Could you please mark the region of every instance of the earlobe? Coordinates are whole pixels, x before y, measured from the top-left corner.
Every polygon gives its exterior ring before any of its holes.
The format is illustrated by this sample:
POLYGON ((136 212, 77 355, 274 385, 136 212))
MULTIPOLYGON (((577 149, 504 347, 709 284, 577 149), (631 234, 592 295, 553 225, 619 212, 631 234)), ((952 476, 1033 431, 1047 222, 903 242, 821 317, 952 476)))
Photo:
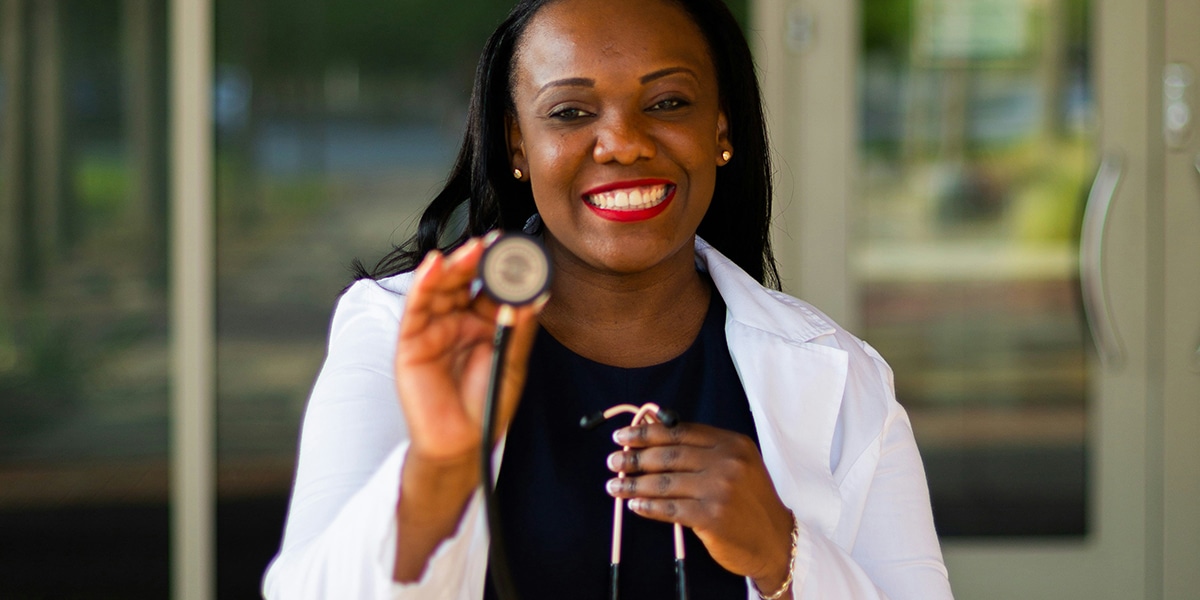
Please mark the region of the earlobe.
POLYGON ((523 139, 516 116, 511 113, 506 113, 506 135, 510 158, 511 167, 514 171, 514 176, 518 179, 523 179, 528 173, 528 168, 523 147, 523 139), (523 175, 516 175, 519 171, 523 175))
POLYGON ((729 162, 732 156, 732 146, 730 143, 728 133, 728 121, 723 110, 718 113, 716 140, 716 144, 718 151, 716 161, 718 166, 723 166, 729 162))

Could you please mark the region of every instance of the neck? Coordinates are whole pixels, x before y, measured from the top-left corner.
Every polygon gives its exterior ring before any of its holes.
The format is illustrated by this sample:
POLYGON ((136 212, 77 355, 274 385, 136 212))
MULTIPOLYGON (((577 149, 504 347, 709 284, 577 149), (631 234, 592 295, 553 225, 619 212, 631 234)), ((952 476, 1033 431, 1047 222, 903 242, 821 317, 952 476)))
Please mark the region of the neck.
POLYGON ((560 252, 551 252, 554 261, 555 275, 550 301, 540 316, 541 325, 560 342, 579 355, 604 364, 622 367, 635 367, 659 364, 681 354, 696 339, 708 308, 710 289, 708 282, 695 268, 694 253, 690 245, 662 263, 646 271, 630 274, 599 271, 560 252))

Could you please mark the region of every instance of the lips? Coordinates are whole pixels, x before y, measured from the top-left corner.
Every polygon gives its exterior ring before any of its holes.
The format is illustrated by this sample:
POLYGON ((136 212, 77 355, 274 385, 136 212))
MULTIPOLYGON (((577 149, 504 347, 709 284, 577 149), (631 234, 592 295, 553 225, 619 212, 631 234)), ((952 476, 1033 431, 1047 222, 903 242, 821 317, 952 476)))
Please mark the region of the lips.
POLYGON ((616 182, 593 188, 584 194, 583 199, 586 206, 599 216, 608 220, 624 222, 638 221, 651 218, 663 212, 674 197, 676 186, 668 180, 656 179, 645 179, 632 181, 616 182))

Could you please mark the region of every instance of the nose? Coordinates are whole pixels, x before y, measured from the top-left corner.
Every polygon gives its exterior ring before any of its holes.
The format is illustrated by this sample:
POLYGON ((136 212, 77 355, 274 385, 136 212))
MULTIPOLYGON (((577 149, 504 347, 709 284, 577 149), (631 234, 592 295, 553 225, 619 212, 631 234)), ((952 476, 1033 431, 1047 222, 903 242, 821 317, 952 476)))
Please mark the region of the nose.
POLYGON ((609 114, 599 125, 593 150, 593 157, 596 162, 601 164, 613 162, 623 165, 632 165, 640 159, 654 158, 657 146, 638 115, 620 114, 609 114))

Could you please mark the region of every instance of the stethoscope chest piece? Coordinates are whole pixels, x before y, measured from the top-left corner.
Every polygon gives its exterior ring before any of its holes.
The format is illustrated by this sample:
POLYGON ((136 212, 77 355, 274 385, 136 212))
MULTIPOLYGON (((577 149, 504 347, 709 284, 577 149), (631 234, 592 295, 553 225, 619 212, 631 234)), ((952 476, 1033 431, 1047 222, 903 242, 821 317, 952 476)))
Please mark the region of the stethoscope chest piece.
POLYGON ((498 303, 519 306, 532 302, 548 289, 551 275, 548 257, 542 245, 533 237, 521 234, 504 234, 486 248, 480 262, 479 277, 483 290, 498 303))

